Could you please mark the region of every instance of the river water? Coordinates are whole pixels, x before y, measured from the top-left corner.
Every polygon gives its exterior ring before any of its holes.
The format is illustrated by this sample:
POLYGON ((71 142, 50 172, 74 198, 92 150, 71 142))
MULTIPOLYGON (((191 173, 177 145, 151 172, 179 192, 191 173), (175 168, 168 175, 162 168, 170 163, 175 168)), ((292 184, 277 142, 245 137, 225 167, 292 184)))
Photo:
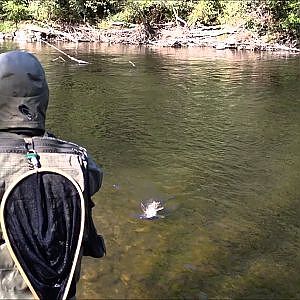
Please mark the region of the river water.
POLYGON ((78 297, 91 299, 174 298, 186 299, 229 298, 271 299, 300 298, 300 157, 300 57, 265 53, 221 51, 200 48, 170 49, 97 45, 58 45, 72 56, 89 61, 89 65, 79 65, 71 61, 57 59, 61 54, 46 45, 3 43, 1 47, 2 51, 17 48, 26 49, 35 53, 44 65, 49 83, 51 98, 48 111, 47 128, 58 136, 84 145, 103 168, 105 175, 102 190, 94 196, 94 219, 98 229, 106 237, 107 255, 102 261, 86 257, 83 261, 81 282, 78 287, 78 297), (152 198, 163 201, 165 218, 153 221, 136 219, 136 215, 141 213, 140 203, 152 198))

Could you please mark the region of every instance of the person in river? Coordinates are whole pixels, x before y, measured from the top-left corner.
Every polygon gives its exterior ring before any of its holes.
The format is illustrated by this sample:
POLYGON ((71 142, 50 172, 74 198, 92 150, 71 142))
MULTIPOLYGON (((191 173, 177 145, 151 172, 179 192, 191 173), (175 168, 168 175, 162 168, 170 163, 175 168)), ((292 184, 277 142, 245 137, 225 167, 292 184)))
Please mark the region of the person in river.
POLYGON ((94 205, 91 198, 101 187, 103 173, 84 148, 73 143, 61 140, 45 130, 45 118, 49 97, 49 91, 44 70, 38 59, 29 52, 16 50, 0 54, 0 196, 1 200, 0 279, 0 298, 4 299, 13 298, 70 299, 75 297, 82 255, 99 258, 105 255, 105 245, 102 236, 97 234, 92 217, 92 209, 94 205))

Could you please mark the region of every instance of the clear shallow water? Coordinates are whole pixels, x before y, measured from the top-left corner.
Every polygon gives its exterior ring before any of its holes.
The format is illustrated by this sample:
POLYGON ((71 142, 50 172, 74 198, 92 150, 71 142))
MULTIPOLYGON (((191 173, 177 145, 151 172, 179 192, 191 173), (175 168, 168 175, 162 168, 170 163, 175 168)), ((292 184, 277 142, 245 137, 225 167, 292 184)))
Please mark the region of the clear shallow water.
POLYGON ((102 190, 95 197, 94 219, 100 231, 106 236, 108 255, 102 260, 85 258, 78 293, 78 298, 157 298, 203 299, 207 298, 300 298, 300 200, 299 175, 300 165, 299 153, 300 147, 300 57, 281 54, 248 53, 202 49, 149 49, 134 47, 79 45, 60 45, 61 49, 78 58, 90 61, 89 65, 77 65, 71 62, 52 61, 61 54, 46 46, 31 44, 23 45, 3 44, 1 49, 22 48, 34 52, 44 64, 49 83, 51 96, 47 124, 49 129, 62 138, 72 140, 86 146, 98 163, 103 165, 105 176, 102 190), (166 218, 155 221, 138 220, 134 216, 140 213, 140 202, 150 198, 165 200, 166 218))

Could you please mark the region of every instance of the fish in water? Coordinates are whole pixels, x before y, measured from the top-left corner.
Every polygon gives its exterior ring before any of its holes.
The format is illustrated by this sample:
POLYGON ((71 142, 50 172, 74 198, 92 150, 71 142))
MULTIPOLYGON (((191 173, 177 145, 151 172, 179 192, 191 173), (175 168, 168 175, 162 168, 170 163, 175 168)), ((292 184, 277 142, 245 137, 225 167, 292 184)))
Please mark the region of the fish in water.
POLYGON ((159 215, 156 213, 164 209, 161 202, 154 199, 150 199, 150 201, 146 204, 145 205, 142 201, 141 204, 141 208, 143 212, 143 214, 138 217, 141 219, 151 219, 162 218, 165 216, 159 215))

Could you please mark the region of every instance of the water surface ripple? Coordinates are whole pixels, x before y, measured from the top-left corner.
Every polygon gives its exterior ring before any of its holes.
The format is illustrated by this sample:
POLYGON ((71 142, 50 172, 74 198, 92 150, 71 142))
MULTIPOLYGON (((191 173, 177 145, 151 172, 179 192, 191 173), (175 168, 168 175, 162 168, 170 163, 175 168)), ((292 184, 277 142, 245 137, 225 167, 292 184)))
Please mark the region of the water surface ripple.
MULTIPOLYGON (((52 60, 60 55, 47 46, 28 45, 24 47, 36 53, 45 66, 51 93, 47 125, 56 134, 84 145, 89 149, 96 161, 103 165, 105 176, 102 191, 95 196, 94 218, 97 226, 106 237, 108 254, 102 261, 84 258, 78 298, 129 298, 174 298, 189 299, 222 298, 280 299, 300 297, 300 224, 299 179, 300 161, 299 157, 300 143, 300 58, 292 56, 197 49, 148 49, 136 47, 60 45, 64 50, 81 59, 91 61, 89 65, 79 66, 69 62, 63 63, 52 60), (139 213, 140 201, 150 198, 165 200, 166 218, 153 222, 134 219, 134 215, 139 213)), ((3 50, 17 45, 4 44, 3 50)))

